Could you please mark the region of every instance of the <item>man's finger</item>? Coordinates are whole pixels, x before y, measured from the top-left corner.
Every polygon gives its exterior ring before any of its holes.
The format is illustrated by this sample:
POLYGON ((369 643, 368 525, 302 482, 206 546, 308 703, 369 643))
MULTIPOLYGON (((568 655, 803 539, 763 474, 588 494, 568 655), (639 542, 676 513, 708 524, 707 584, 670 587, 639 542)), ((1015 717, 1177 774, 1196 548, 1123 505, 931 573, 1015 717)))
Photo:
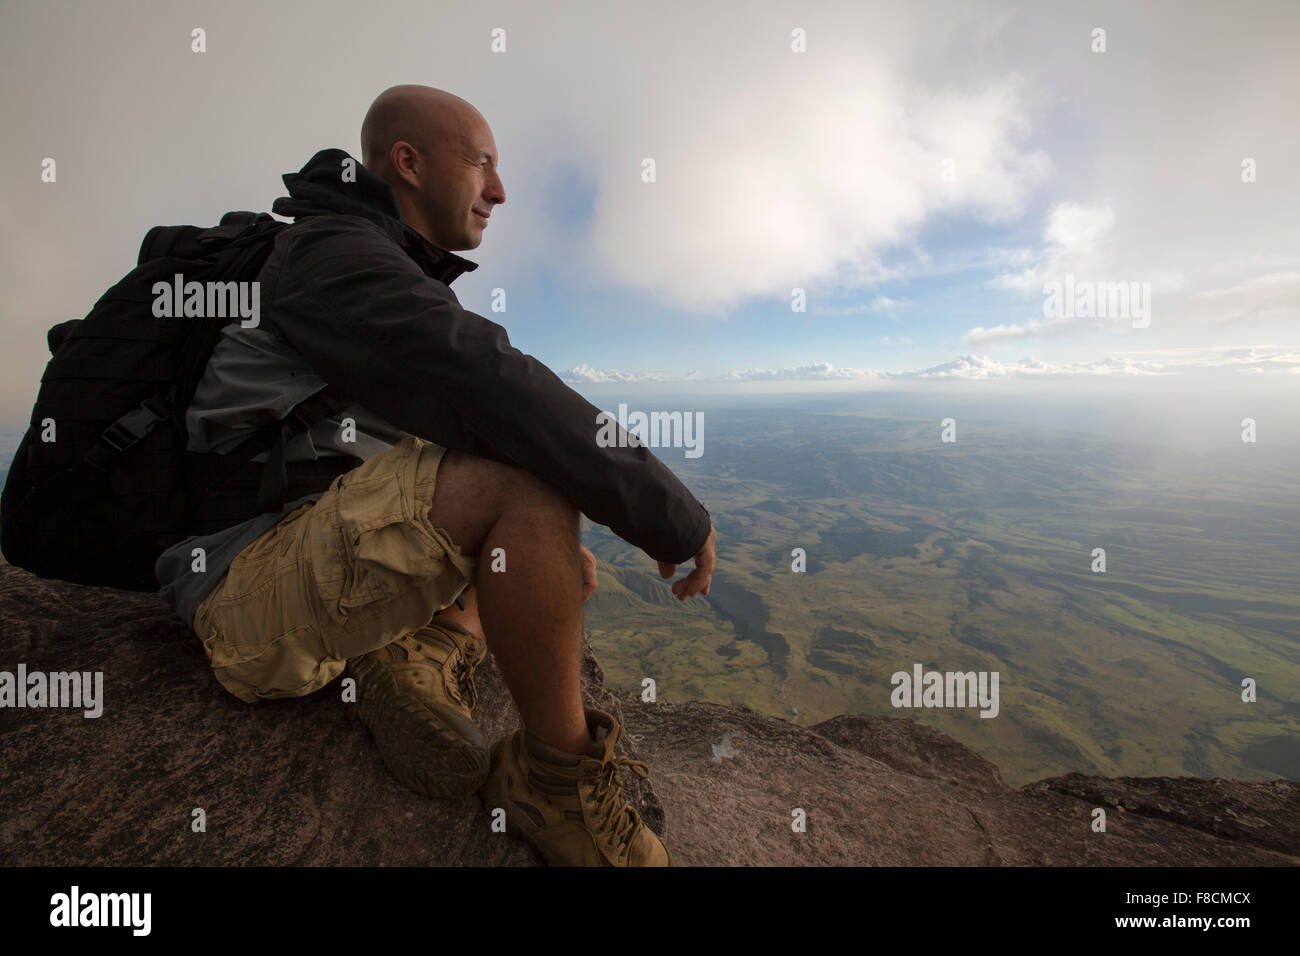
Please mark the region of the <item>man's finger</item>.
POLYGON ((703 591, 702 584, 707 579, 701 569, 696 568, 688 576, 675 584, 673 590, 680 600, 684 600, 703 591))

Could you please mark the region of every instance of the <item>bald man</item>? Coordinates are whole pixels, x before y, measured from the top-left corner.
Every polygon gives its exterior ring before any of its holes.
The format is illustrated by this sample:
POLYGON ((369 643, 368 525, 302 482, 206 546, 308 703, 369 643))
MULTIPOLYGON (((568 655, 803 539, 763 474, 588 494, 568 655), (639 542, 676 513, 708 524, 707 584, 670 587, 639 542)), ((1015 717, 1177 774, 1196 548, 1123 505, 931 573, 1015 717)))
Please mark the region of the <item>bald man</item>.
POLYGON ((219 682, 243 701, 306 695, 347 674, 342 693, 350 712, 371 730, 384 763, 399 781, 426 796, 463 797, 477 792, 554 865, 669 865, 669 852, 622 796, 623 770, 649 775, 648 767, 615 751, 622 731, 613 715, 583 706, 579 680, 582 604, 596 588, 596 560, 578 541, 581 512, 649 554, 665 579, 692 558, 696 567, 671 587, 680 601, 708 591, 717 556, 710 514, 644 444, 597 442, 603 414, 534 358, 511 347, 504 327, 462 308, 449 284, 477 266, 454 252, 479 247, 493 211, 506 200, 492 130, 473 105, 443 90, 405 84, 382 92, 362 122, 362 164, 340 149, 323 149, 298 173, 283 176, 290 195, 277 200, 272 210, 296 221, 281 232, 261 274, 262 322, 254 329, 226 326, 187 414, 191 451, 225 451, 312 396, 329 396, 332 414, 282 445, 287 485, 279 511, 241 516, 230 498, 201 506, 195 534, 163 554, 155 568, 164 594, 199 634, 219 682), (522 718, 522 727, 490 747, 473 719, 475 670, 490 648, 522 718), (193 548, 208 555, 204 573, 194 573, 193 548))

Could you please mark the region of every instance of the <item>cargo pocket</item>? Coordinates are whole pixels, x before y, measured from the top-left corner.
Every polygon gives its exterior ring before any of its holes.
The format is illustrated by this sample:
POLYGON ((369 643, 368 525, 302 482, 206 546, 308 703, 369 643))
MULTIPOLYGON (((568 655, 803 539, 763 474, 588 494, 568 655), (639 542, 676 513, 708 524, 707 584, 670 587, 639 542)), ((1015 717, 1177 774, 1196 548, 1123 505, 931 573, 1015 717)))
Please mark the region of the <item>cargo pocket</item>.
POLYGON ((396 597, 404 589, 412 587, 436 574, 443 561, 442 549, 415 521, 401 474, 391 473, 349 482, 339 488, 337 506, 343 550, 344 580, 338 603, 339 609, 345 613, 396 597))
POLYGON ((256 700, 303 696, 323 686, 322 676, 337 676, 342 664, 325 659, 320 639, 312 627, 300 624, 266 643, 254 654, 243 652, 233 656, 218 652, 211 655, 214 674, 219 682, 237 697, 248 702, 256 700))
POLYGON ((237 632, 230 635, 209 616, 201 625, 200 636, 202 645, 213 669, 222 670, 230 668, 256 657, 265 651, 270 641, 259 634, 254 634, 251 641, 240 641, 237 637, 237 632))

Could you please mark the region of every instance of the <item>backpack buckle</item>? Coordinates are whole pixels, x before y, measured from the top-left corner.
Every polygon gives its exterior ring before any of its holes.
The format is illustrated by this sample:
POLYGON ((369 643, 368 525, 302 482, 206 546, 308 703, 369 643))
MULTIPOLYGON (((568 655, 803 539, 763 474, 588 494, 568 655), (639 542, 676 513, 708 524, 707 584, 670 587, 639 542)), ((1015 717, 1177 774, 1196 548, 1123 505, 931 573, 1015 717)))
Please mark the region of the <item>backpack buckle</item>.
POLYGON ((124 451, 141 440, 151 432, 158 423, 167 417, 166 408, 156 409, 151 405, 157 398, 152 397, 142 402, 140 406, 126 413, 110 425, 101 436, 105 443, 118 452, 124 451))

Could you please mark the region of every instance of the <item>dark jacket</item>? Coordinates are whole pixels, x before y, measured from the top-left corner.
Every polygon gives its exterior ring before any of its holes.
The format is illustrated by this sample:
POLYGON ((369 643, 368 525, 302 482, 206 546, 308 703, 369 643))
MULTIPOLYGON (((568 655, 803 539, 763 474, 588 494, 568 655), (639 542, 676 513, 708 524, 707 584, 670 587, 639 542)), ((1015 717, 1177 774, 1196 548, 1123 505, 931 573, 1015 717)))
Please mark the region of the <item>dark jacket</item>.
POLYGON ((272 211, 297 219, 280 237, 262 273, 263 324, 280 335, 332 389, 403 431, 447 447, 519 467, 550 484, 590 518, 658 560, 684 563, 702 548, 712 528, 709 513, 648 447, 600 447, 596 440, 599 411, 538 360, 512 347, 503 326, 461 307, 447 283, 476 265, 437 247, 402 222, 394 189, 357 163, 355 182, 343 182, 344 150, 328 149, 318 152, 299 173, 283 176, 290 195, 275 201, 272 211))

